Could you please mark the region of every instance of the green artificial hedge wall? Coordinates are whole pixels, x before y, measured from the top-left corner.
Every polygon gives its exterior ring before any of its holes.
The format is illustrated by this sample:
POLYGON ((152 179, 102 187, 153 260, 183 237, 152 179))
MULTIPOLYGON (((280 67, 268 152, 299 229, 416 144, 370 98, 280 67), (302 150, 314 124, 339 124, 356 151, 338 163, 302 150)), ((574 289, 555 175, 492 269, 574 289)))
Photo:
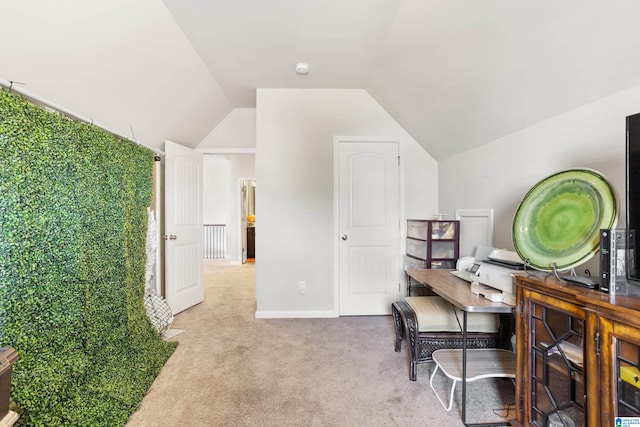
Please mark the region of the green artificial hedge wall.
POLYGON ((146 212, 152 198, 153 152, 98 128, 49 111, 5 90, 0 90, 0 347, 12 346, 21 356, 14 366, 11 397, 21 413, 20 424, 50 426, 124 426, 177 344, 163 342, 149 322, 144 309, 146 212))

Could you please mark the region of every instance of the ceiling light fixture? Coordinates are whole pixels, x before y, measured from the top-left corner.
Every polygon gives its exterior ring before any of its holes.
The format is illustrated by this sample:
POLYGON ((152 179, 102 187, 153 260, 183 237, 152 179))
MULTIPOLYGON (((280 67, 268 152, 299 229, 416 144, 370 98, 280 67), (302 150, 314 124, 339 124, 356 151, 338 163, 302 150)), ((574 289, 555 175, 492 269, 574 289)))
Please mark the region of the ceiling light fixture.
POLYGON ((296 73, 302 75, 307 74, 309 71, 309 64, 305 63, 297 63, 295 67, 296 73))

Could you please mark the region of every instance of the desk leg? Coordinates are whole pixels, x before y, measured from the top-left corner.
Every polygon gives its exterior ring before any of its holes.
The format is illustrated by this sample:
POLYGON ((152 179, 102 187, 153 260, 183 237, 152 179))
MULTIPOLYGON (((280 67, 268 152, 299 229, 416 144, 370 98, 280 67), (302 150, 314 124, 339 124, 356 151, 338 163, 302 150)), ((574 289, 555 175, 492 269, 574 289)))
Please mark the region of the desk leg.
POLYGON ((465 426, 467 425, 466 420, 466 389, 467 383, 466 379, 467 357, 467 311, 463 311, 463 316, 462 357, 462 417, 462 421, 465 426))
POLYGON ((467 311, 463 311, 463 328, 462 335, 463 339, 462 348, 462 380, 461 378, 462 386, 462 421, 465 427, 471 426, 480 427, 507 426, 511 424, 507 422, 495 423, 467 423, 466 418, 466 391, 467 383, 466 379, 467 375, 467 311))

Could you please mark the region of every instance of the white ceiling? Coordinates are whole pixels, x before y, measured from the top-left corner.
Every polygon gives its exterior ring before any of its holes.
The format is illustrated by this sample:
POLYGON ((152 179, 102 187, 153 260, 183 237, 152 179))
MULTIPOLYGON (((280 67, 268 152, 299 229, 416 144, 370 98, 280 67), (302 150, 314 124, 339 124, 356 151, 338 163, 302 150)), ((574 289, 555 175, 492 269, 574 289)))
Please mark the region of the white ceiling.
POLYGON ((402 1, 398 0, 227 0, 200 1, 196 0, 164 0, 171 13, 226 93, 230 101, 237 107, 255 107, 256 88, 363 88, 375 69, 380 47, 385 41, 402 1), (302 77, 295 73, 296 62, 308 62, 312 72, 302 77))
POLYGON ((3 22, 0 31, 0 80, 25 81, 27 90, 121 132, 153 146, 167 138, 194 147, 235 107, 255 107, 255 88, 364 88, 435 158, 441 160, 640 83, 640 2, 634 0, 601 1, 597 0, 540 0, 533 2, 506 0, 193 0, 102 0, 96 1, 0 0, 3 22), (295 62, 309 62, 312 71, 304 77, 294 74, 295 62))

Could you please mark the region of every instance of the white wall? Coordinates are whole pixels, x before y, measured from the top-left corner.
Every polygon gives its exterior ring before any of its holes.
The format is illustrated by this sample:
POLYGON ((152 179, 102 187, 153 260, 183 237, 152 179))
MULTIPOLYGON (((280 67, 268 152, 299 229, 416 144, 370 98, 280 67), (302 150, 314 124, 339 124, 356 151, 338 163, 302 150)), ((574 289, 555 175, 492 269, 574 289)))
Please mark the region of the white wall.
MULTIPOLYGON (((588 167, 599 171, 607 177, 619 194, 619 226, 624 229, 625 213, 625 116, 640 112, 640 85, 543 122, 441 162, 439 166, 440 209, 451 214, 458 208, 495 208, 495 231, 494 242, 496 246, 513 249, 511 230, 514 216, 520 202, 529 189, 541 180, 552 173, 573 167, 588 167)), ((581 275, 584 268, 589 268, 594 275, 598 273, 597 256, 578 269, 581 275)))
POLYGON ((210 132, 198 145, 198 149, 202 150, 214 148, 221 149, 238 149, 255 148, 256 144, 256 108, 235 108, 225 117, 223 121, 210 132))
POLYGON ((337 315, 333 297, 334 281, 334 237, 333 136, 386 137, 400 141, 401 155, 403 215, 420 218, 437 212, 437 163, 380 106, 365 90, 285 89, 258 89, 256 119, 256 162, 257 198, 256 277, 257 317, 304 317, 337 315), (306 280, 307 288, 305 295, 299 295, 296 283, 300 280, 306 280))
POLYGON ((203 158, 203 220, 204 224, 227 224, 230 216, 231 200, 231 162, 228 157, 221 155, 205 155, 203 158))

